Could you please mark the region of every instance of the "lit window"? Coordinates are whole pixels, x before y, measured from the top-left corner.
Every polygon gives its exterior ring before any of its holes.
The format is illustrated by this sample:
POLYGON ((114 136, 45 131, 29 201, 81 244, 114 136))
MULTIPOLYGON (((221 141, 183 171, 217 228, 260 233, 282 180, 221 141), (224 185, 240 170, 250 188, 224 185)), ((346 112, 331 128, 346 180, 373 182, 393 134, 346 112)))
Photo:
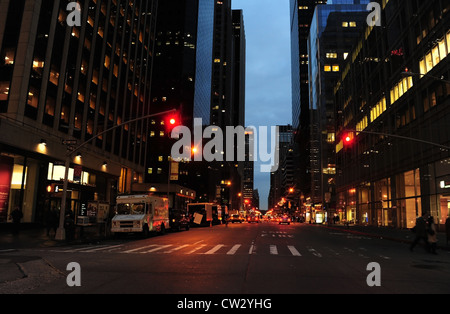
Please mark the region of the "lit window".
POLYGON ((334 72, 339 72, 340 68, 339 65, 333 65, 332 70, 334 72))
POLYGON ((324 67, 324 71, 327 72, 331 72, 331 66, 329 65, 325 65, 324 67))
POLYGON ((349 26, 352 27, 356 27, 356 25, 357 27, 356 22, 352 21, 353 22, 349 22, 349 26))
POLYGON ((346 52, 342 54, 344 55, 343 56, 344 60, 346 60, 349 54, 350 53, 346 52))
POLYGON ((345 28, 349 26, 349 23, 347 22, 342 22, 342 27, 346 27, 345 28))
POLYGON ((331 53, 326 53, 326 58, 331 59, 336 59, 337 57, 337 53, 335 53, 329 52, 331 53))

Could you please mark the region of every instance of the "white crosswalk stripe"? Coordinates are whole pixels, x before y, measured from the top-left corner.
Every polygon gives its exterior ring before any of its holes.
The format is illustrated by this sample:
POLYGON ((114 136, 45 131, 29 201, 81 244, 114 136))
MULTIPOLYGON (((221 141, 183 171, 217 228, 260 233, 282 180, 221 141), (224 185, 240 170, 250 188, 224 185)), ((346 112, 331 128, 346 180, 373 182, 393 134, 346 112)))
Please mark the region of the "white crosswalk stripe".
POLYGON ((199 245, 198 247, 196 247, 192 250, 186 253, 187 254, 192 254, 199 250, 203 249, 206 245, 207 244, 203 244, 199 245))
MULTIPOLYGON (((138 247, 124 244, 108 245, 92 245, 80 247, 72 247, 48 249, 44 251, 63 253, 84 253, 139 254, 181 254, 190 255, 194 254, 207 255, 224 255, 228 256, 239 255, 246 255, 263 256, 265 255, 287 257, 320 258, 325 258, 348 255, 354 255, 360 258, 366 259, 370 258, 371 254, 367 249, 360 247, 355 248, 343 247, 339 248, 337 247, 329 248, 331 247, 314 248, 309 246, 301 247, 287 244, 283 245, 276 244, 258 244, 258 246, 253 242, 250 244, 209 244, 196 242, 196 243, 158 244, 143 245, 138 247)), ((381 255, 377 255, 376 257, 388 260, 392 257, 381 255)))
POLYGON ((278 251, 277 246, 273 245, 270 245, 270 254, 273 255, 278 255, 278 251))
POLYGON ((242 245, 240 244, 236 244, 238 245, 234 245, 227 253, 227 255, 234 255, 242 245))
POLYGON ((293 256, 302 256, 300 252, 293 246, 288 246, 289 251, 290 251, 293 256))
POLYGON ((220 245, 217 245, 213 248, 205 253, 203 254, 210 255, 214 254, 224 246, 223 244, 218 244, 220 245))
POLYGON ((151 253, 154 252, 159 251, 166 248, 173 246, 171 245, 163 245, 158 247, 157 247, 147 251, 141 252, 139 252, 143 254, 147 253, 151 253))

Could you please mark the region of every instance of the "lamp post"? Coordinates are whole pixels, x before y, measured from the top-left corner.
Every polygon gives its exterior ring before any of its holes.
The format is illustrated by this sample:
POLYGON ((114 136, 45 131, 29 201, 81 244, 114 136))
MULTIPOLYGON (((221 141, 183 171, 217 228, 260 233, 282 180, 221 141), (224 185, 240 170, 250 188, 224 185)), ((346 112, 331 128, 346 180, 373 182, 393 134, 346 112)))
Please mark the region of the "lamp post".
POLYGON ((450 84, 450 82, 449 80, 445 80, 443 76, 439 78, 439 77, 428 75, 430 74, 425 74, 410 72, 402 72, 402 75, 406 77, 410 77, 415 76, 424 77, 426 76, 435 80, 441 81, 445 83, 450 84))
POLYGON ((106 130, 100 133, 76 147, 75 149, 69 149, 69 145, 73 144, 71 140, 62 142, 67 145, 68 149, 65 156, 65 170, 62 197, 62 202, 60 211, 60 215, 59 226, 56 232, 55 239, 58 240, 66 240, 66 235, 64 226, 64 222, 66 207, 67 196, 68 182, 68 177, 71 159, 72 154, 80 149, 95 139, 111 131, 129 124, 133 123, 153 117, 173 113, 177 111, 176 109, 171 109, 173 110, 165 111, 160 113, 152 114, 137 118, 120 124, 106 130))

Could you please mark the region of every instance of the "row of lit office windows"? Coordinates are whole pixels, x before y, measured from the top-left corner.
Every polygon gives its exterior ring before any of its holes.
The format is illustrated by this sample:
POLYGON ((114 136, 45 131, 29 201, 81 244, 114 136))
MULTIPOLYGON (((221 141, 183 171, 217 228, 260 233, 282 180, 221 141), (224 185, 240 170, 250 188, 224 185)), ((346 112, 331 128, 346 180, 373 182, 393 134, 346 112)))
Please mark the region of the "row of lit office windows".
POLYGON ((419 61, 420 73, 421 75, 425 75, 428 73, 443 60, 447 57, 450 51, 450 30, 444 38, 440 39, 426 55, 419 61))

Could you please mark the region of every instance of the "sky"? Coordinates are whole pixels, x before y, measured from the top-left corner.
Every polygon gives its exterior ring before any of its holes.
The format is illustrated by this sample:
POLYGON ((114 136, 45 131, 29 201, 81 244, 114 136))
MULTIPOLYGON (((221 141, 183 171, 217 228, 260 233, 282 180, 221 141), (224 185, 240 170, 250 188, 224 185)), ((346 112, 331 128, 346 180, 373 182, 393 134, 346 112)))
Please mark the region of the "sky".
MULTIPOLYGON (((271 126, 292 124, 291 75, 290 24, 289 0, 232 0, 233 9, 243 9, 246 41, 246 126, 271 126)), ((270 185, 270 174, 261 172, 259 163, 255 162, 254 188, 258 189, 260 197, 260 209, 267 210, 270 185)))

